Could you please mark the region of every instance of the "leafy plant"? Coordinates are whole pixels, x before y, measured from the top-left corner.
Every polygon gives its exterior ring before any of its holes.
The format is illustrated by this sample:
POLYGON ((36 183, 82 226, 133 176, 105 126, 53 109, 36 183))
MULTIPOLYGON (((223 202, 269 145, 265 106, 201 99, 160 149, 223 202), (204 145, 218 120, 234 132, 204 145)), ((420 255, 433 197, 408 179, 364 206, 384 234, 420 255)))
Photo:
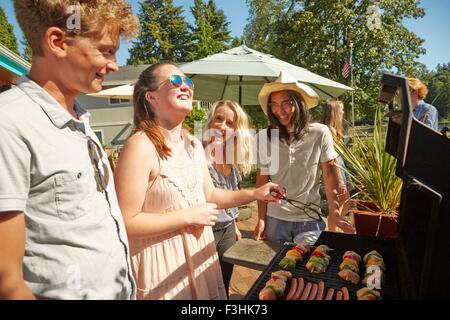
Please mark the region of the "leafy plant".
POLYGON ((257 106, 245 106, 243 107, 246 112, 250 118, 251 124, 257 131, 268 127, 268 119, 266 115, 264 113, 259 105, 257 106))
POLYGON ((206 110, 200 107, 194 106, 192 110, 185 119, 183 123, 183 127, 187 129, 189 129, 192 133, 195 125, 195 122, 199 122, 203 123, 206 119, 206 110))
POLYGON ((343 159, 346 166, 346 170, 351 177, 353 186, 357 192, 352 196, 355 198, 366 200, 374 204, 383 213, 396 217, 401 194, 402 180, 395 175, 396 167, 396 159, 385 151, 386 129, 382 122, 382 113, 378 110, 376 111, 372 137, 360 131, 353 132, 353 148, 348 148, 342 141, 337 141, 335 145, 336 150, 343 159))

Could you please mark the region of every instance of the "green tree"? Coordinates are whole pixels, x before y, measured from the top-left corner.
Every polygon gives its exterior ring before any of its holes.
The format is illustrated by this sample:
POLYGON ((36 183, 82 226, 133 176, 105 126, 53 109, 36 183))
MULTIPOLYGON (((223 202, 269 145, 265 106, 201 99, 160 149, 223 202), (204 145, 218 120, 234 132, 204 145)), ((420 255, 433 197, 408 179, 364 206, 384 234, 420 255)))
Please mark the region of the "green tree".
POLYGON ((183 10, 181 6, 173 6, 173 0, 146 0, 140 3, 140 10, 138 15, 140 23, 141 32, 137 40, 133 41, 132 47, 129 49, 130 57, 127 61, 127 64, 151 64, 161 60, 169 60, 177 62, 186 61, 189 39, 188 26, 183 16, 183 10))
POLYGON ((435 106, 438 110, 440 119, 448 117, 450 113, 450 63, 446 64, 438 65, 435 72, 432 73, 428 85, 429 93, 426 99, 427 102, 435 106))
POLYGON ((245 26, 243 37, 246 45, 256 50, 269 53, 278 56, 277 40, 278 36, 275 31, 278 20, 285 15, 285 11, 291 1, 288 0, 246 0, 249 10, 249 23, 245 26))
POLYGON ((243 38, 235 37, 233 37, 233 38, 230 45, 229 44, 229 48, 234 48, 239 46, 243 44, 243 38))
POLYGON ((9 22, 6 16, 2 7, 0 6, 0 43, 2 44, 9 49, 17 54, 19 54, 16 36, 15 36, 13 31, 13 27, 9 22))
MULTIPOLYGON (((339 1, 313 0, 268 1, 267 8, 264 0, 247 0, 250 7, 250 21, 245 30, 245 41, 252 47, 259 48, 289 62, 336 81, 350 85, 350 77, 346 79, 341 75, 341 71, 350 54, 350 42, 353 46, 353 67, 355 95, 355 109, 358 116, 363 117, 368 115, 372 118, 378 104, 376 100, 379 87, 379 82, 382 72, 389 71, 408 75, 424 67, 417 60, 426 51, 422 46, 424 41, 406 28, 402 22, 405 18, 420 18, 424 16, 424 9, 419 7, 419 2, 414 0, 343 0, 339 1)), ((349 107, 350 93, 343 98, 349 107)))
POLYGON ((24 36, 23 39, 21 42, 22 46, 23 44, 24 50, 22 56, 24 59, 30 63, 32 62, 32 50, 28 42, 24 36))
POLYGON ((258 131, 260 130, 268 127, 268 119, 266 115, 264 113, 259 105, 257 106, 245 106, 243 107, 250 119, 251 125, 254 129, 258 131))
POLYGON ((223 10, 217 8, 214 0, 209 0, 205 3, 204 0, 194 0, 194 6, 190 8, 195 20, 195 25, 190 26, 191 34, 191 44, 189 56, 189 60, 196 60, 222 51, 228 48, 231 40, 230 32, 228 28, 229 24, 223 11, 223 10))

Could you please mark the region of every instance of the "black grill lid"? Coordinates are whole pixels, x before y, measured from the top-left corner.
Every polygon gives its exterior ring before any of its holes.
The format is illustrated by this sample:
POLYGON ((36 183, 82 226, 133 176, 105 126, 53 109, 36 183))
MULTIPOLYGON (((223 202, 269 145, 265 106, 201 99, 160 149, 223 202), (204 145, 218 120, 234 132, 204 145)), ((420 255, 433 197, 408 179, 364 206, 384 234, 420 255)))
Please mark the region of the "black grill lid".
POLYGON ((401 271, 399 279, 403 298, 450 298, 450 236, 450 140, 444 135, 432 129, 415 119, 412 111, 410 95, 406 78, 390 74, 384 74, 381 81, 382 87, 379 96, 379 100, 388 104, 391 110, 390 115, 386 148, 388 152, 397 158, 397 175, 403 179, 403 184, 398 225, 399 230, 398 251, 399 267, 401 271), (400 98, 401 110, 396 112, 393 108, 393 100, 397 93, 400 98))

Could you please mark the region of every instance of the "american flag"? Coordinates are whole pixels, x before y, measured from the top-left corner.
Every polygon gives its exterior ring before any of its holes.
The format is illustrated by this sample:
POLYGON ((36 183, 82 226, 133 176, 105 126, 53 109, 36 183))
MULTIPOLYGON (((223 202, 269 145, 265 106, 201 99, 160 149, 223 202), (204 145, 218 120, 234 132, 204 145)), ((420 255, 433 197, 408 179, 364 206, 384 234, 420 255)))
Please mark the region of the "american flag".
POLYGON ((341 73, 344 78, 348 78, 349 75, 352 67, 352 60, 350 59, 344 66, 341 73))

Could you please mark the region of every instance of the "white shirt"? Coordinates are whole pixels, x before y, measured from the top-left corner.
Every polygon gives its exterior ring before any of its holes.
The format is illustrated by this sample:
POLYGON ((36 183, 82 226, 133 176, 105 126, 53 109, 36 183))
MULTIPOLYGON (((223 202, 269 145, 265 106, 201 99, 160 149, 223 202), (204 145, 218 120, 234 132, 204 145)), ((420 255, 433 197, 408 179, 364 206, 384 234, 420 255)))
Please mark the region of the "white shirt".
MULTIPOLYGON (((333 146, 333 139, 330 131, 327 126, 317 123, 311 123, 304 130, 301 139, 294 142, 290 145, 278 140, 277 136, 273 134, 271 141, 264 142, 268 129, 262 130, 258 133, 258 167, 263 175, 269 175, 271 181, 286 189, 286 197, 289 199, 294 199, 310 205, 311 208, 320 211, 320 196, 319 192, 320 186, 321 167, 319 164, 335 159, 337 156, 333 146)), ((267 209, 267 215, 282 220, 294 222, 313 220, 304 212, 294 207, 286 201, 282 201, 281 206, 274 204, 268 204, 267 209)), ((306 209, 312 217, 318 216, 310 210, 306 209)))

